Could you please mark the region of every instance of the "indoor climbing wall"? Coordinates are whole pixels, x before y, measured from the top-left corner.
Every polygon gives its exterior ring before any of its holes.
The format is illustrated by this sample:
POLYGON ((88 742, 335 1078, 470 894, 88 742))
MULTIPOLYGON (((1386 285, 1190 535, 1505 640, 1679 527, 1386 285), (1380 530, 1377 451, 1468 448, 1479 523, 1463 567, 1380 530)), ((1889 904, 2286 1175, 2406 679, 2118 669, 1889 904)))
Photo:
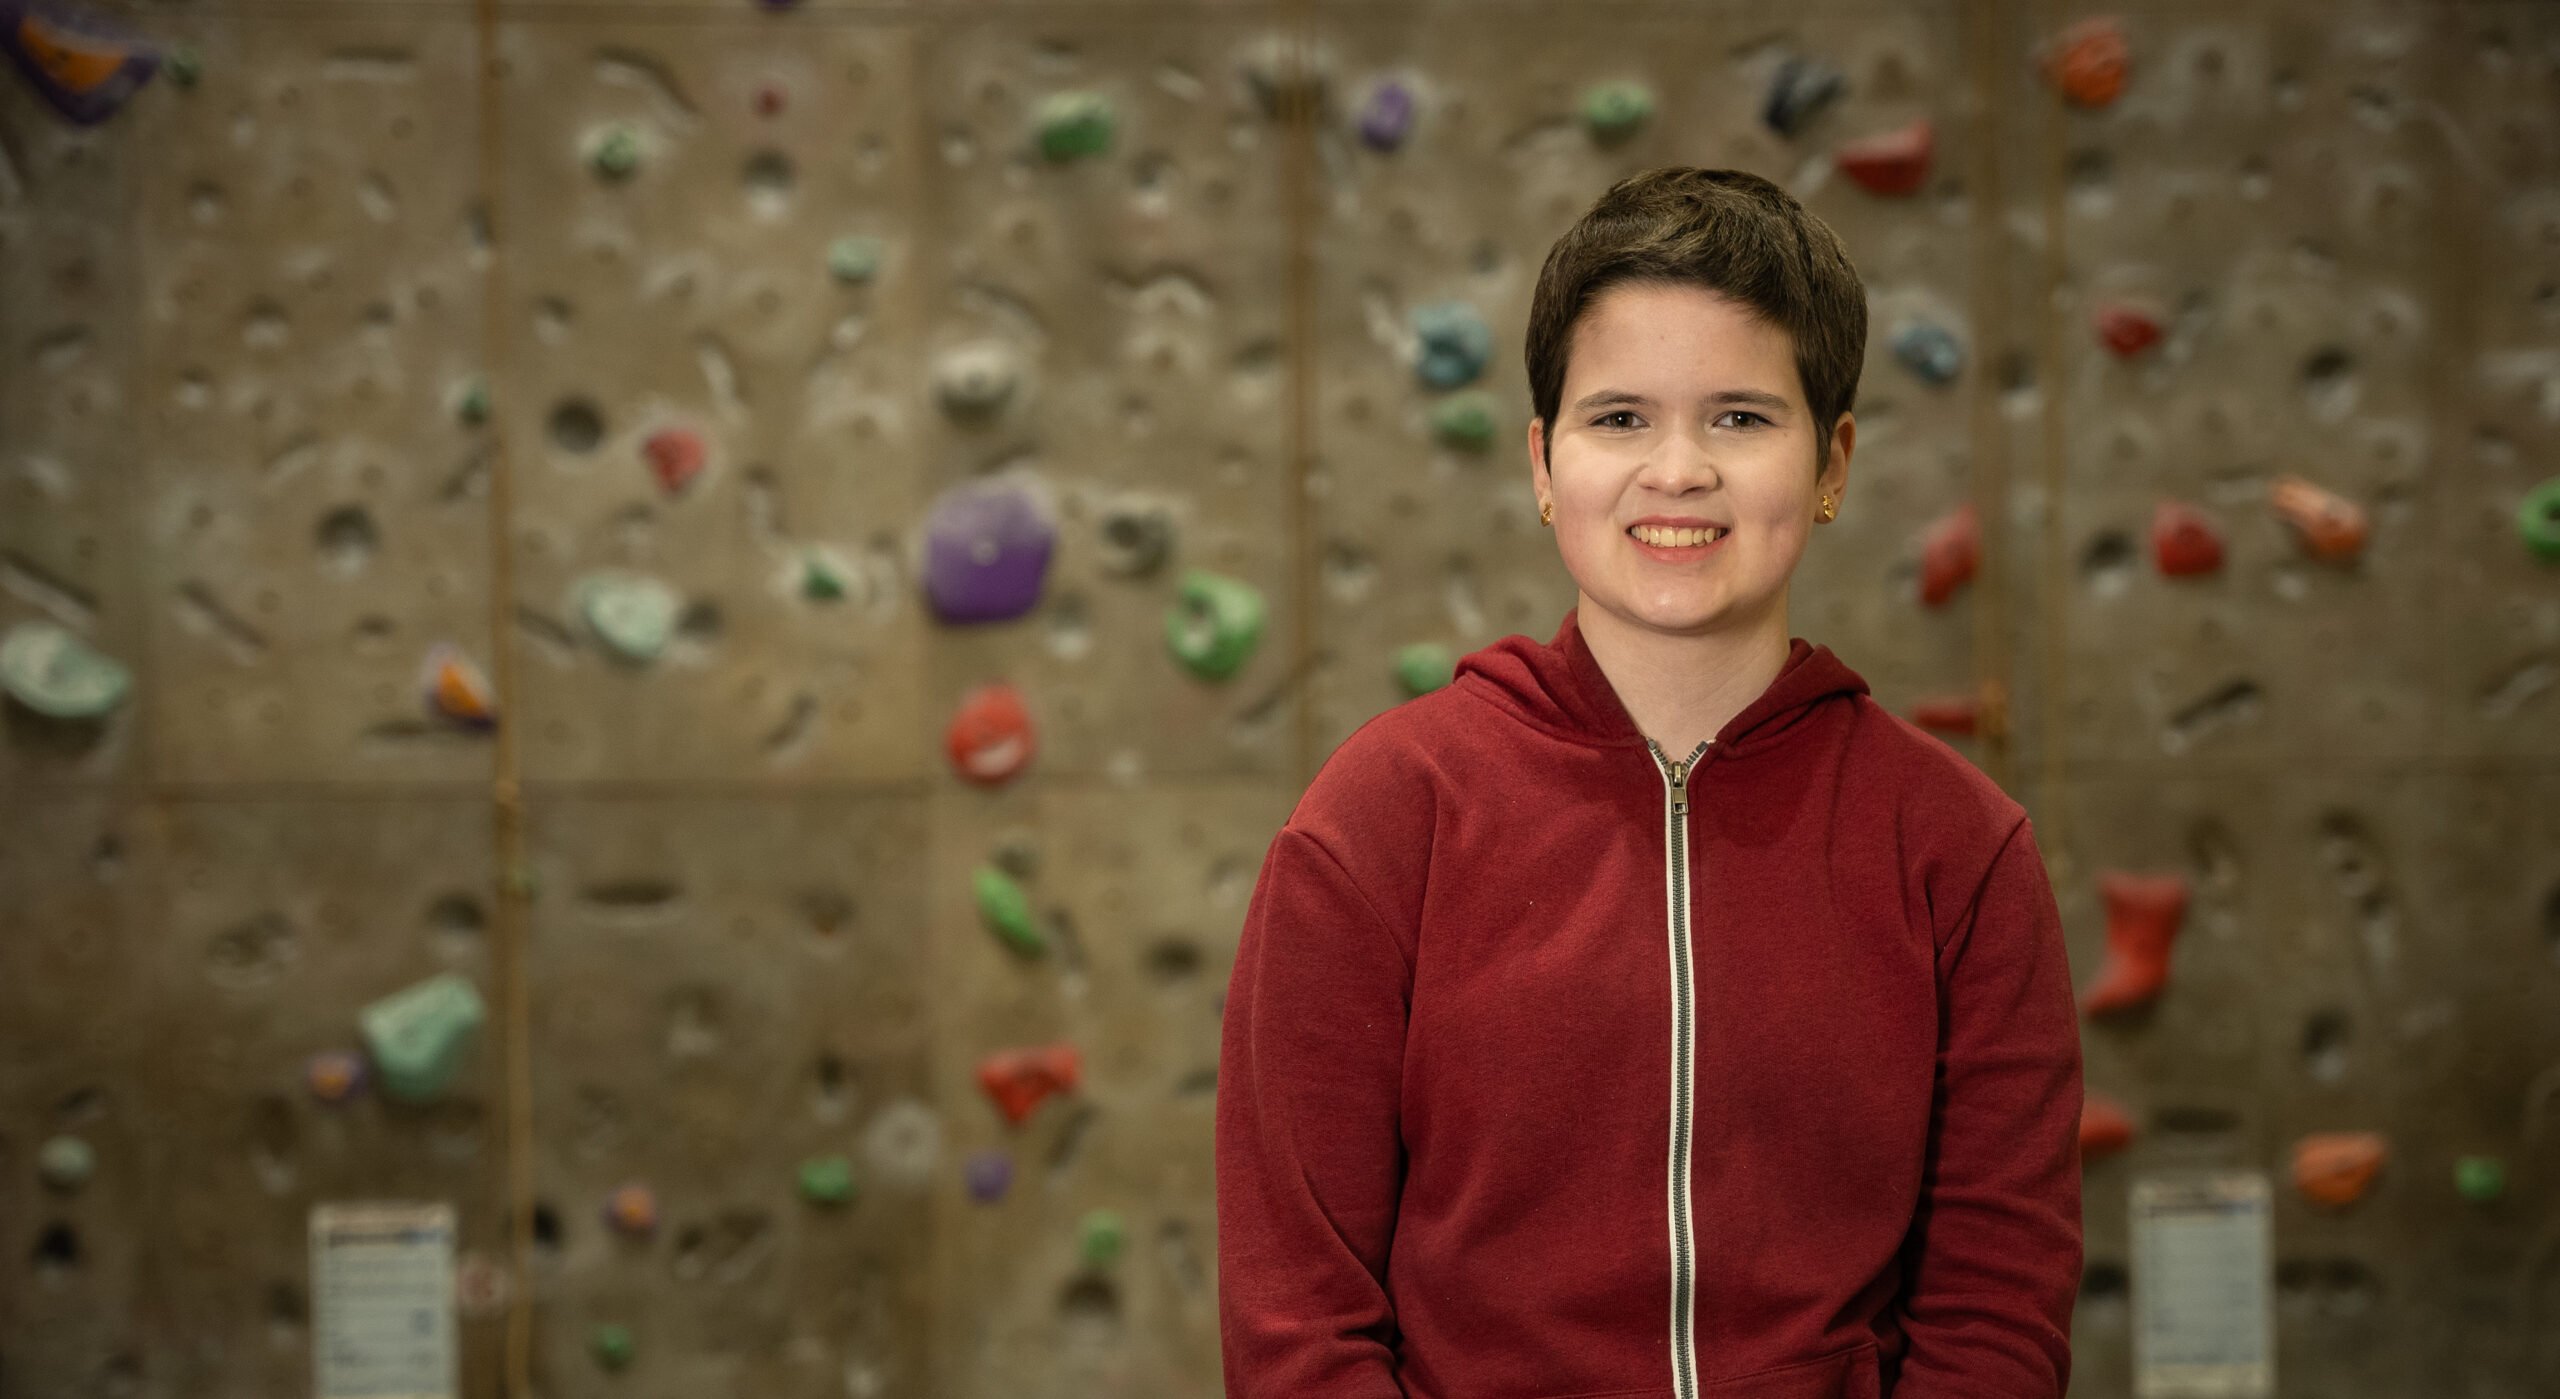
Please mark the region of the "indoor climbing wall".
POLYGON ((2010 788, 2035 815, 2083 989, 2087 1248, 2073 1391, 2106 1399, 2184 1375, 2228 1394, 2531 1396, 2560 1378, 2560 16, 2538 5, 2134 7, 2103 16, 1996 0, 1791 5, 976 3, 100 4, 0 0, 0 707, 0 1395, 363 1392, 365 1364, 417 1366, 461 1395, 1215 1395, 1219 1384, 1211 1133, 1221 994, 1264 847, 1332 746, 1504 633, 1546 638, 1575 597, 1528 490, 1521 333, 1546 247, 1614 179, 1658 163, 1743 166, 1781 181, 1846 239, 1872 307, 1851 493, 1797 574, 1793 623, 2010 788), (395 1285, 451 1303, 391 1359, 357 1303, 395 1285), (2220 1329, 2163 1316, 2207 1294, 2220 1329))

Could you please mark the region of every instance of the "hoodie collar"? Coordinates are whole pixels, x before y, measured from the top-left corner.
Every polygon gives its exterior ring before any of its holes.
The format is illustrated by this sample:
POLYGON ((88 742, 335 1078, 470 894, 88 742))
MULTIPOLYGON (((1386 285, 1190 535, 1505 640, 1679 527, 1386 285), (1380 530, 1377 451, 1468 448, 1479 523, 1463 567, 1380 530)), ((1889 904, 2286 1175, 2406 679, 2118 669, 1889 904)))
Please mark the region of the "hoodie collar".
MULTIPOLYGON (((1455 681, 1472 686, 1537 727, 1578 742, 1601 747, 1642 747, 1646 740, 1592 654, 1579 627, 1578 607, 1567 610, 1554 637, 1544 645, 1525 635, 1511 634, 1459 659, 1455 681)), ((1734 716, 1715 736, 1715 750, 1746 751, 1774 739, 1817 704, 1833 696, 1869 693, 1866 682, 1827 648, 1795 636, 1782 670, 1759 697, 1734 716)))

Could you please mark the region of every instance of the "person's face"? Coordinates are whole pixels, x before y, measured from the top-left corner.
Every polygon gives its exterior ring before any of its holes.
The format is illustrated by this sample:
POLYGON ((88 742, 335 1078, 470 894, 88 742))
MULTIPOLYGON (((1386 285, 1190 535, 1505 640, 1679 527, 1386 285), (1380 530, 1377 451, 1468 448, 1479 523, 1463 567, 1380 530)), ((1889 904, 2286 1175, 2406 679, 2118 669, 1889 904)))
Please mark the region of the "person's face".
POLYGON ((1536 494, 1555 503, 1552 523, 1564 563, 1588 602, 1651 631, 1692 635, 1743 630, 1785 610, 1788 583, 1828 492, 1836 511, 1843 499, 1855 429, 1849 414, 1836 424, 1828 465, 1816 475, 1817 438, 1787 332, 1720 294, 1697 286, 1621 283, 1596 296, 1575 327, 1555 425, 1532 419, 1528 434, 1536 494), (1630 526, 1654 516, 1710 522, 1726 532, 1705 547, 1654 548, 1629 534, 1630 526))

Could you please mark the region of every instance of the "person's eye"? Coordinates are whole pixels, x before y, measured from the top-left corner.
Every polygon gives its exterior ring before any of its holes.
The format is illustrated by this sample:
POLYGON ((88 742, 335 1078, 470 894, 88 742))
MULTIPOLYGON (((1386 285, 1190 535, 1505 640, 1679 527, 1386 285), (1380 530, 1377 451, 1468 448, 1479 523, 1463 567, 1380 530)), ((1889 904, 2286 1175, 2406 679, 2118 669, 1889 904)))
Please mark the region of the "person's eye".
POLYGON ((1612 419, 1624 417, 1629 419, 1634 416, 1631 411, 1621 410, 1602 416, 1595 420, 1595 425, 1608 425, 1612 419))
POLYGON ((1742 410, 1733 410, 1723 416, 1727 417, 1736 417, 1752 419, 1757 423, 1764 425, 1769 421, 1760 415, 1742 410))

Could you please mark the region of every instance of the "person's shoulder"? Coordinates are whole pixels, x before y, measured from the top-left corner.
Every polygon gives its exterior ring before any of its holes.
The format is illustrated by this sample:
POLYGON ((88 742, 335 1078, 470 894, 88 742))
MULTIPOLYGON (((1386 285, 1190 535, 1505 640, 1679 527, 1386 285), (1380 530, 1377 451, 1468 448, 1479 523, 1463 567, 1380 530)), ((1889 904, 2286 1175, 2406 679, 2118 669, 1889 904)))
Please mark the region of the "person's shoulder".
POLYGON ((1289 823, 1321 836, 1377 835, 1381 826, 1395 826, 1409 834, 1416 823, 1428 827, 1450 739, 1459 725, 1481 722, 1480 701, 1449 685, 1391 706, 1362 722, 1335 746, 1303 793, 1289 823))
POLYGON ((1861 781, 1875 783, 1908 818, 1924 819, 1928 826, 1973 845, 1996 850, 2027 816, 2022 805, 1979 767, 1944 740, 1862 693, 1853 697, 1855 711, 1853 760, 1861 781))

